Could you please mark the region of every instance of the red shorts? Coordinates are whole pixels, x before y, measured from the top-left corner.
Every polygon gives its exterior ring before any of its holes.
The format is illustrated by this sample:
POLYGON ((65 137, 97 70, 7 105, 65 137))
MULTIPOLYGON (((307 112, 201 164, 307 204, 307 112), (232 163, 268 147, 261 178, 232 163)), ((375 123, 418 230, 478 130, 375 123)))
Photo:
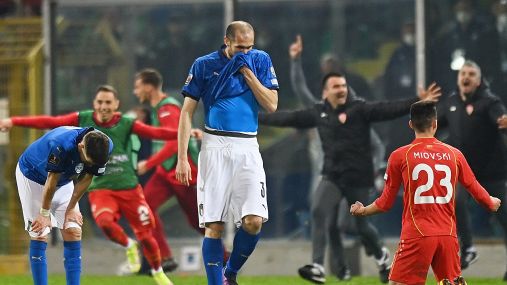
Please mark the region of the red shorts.
POLYGON ((119 221, 122 213, 128 221, 134 232, 137 232, 146 229, 150 229, 154 228, 154 217, 145 199, 142 188, 139 184, 136 188, 125 190, 106 190, 108 189, 95 190, 89 193, 89 202, 90 200, 92 214, 95 220, 102 214, 107 212, 113 214, 115 221, 119 221))
POLYGON ((394 257, 390 274, 389 280, 410 285, 425 285, 430 264, 438 282, 445 278, 452 280, 461 275, 459 252, 459 246, 457 238, 452 236, 431 236, 425 237, 401 240, 397 251, 394 257))

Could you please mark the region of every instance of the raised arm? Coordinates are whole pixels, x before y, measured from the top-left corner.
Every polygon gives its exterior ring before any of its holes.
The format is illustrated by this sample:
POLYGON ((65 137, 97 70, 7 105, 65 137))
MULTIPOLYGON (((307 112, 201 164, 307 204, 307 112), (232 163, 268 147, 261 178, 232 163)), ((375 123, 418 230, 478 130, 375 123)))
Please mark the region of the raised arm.
POLYGON ((297 34, 296 41, 291 44, 289 48, 290 62, 290 76, 291 86, 294 93, 295 93, 305 106, 313 104, 319 102, 313 95, 308 87, 304 73, 302 65, 302 61, 301 56, 303 49, 303 41, 301 36, 297 34))
POLYGON ((143 123, 139 121, 135 121, 132 128, 132 132, 144 138, 153 139, 169 140, 173 140, 177 139, 177 128, 161 127, 154 127, 143 123))
POLYGON ((8 131, 14 126, 28 127, 40 129, 49 129, 58 127, 63 126, 78 126, 78 112, 75 112, 64 115, 56 116, 39 115, 41 116, 16 116, 0 120, 0 131, 8 131))
POLYGON ((302 110, 292 111, 280 111, 273 113, 269 114, 263 113, 259 113, 259 122, 260 124, 278 127, 310 128, 315 127, 317 123, 316 116, 314 108, 307 108, 302 110))

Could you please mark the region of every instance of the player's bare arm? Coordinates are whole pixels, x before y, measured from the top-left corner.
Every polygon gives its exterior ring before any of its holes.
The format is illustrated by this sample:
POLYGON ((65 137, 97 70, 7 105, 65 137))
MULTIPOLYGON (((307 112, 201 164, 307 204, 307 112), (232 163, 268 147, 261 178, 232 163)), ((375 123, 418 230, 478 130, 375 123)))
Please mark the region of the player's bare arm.
POLYGON ((375 203, 371 203, 371 204, 365 207, 361 202, 357 201, 355 203, 351 205, 350 212, 352 215, 357 216, 368 216, 380 213, 383 212, 376 205, 375 203))
POLYGON ((192 118, 197 106, 198 102, 195 100, 188 97, 185 97, 183 105, 181 111, 178 130, 178 159, 176 167, 176 179, 184 185, 188 186, 190 181, 192 180, 191 175, 191 170, 187 155, 189 139, 190 139, 191 127, 192 118))
POLYGON ((418 97, 422 100, 426 101, 437 102, 442 94, 441 92, 441 88, 434 81, 433 83, 429 85, 427 89, 425 90, 420 87, 419 88, 418 97))
POLYGON ((57 188, 57 183, 60 177, 60 173, 49 172, 43 190, 42 203, 40 213, 32 224, 32 231, 37 232, 40 236, 47 227, 51 227, 50 212, 51 203, 55 192, 57 188))
POLYGON ((269 89, 262 85, 253 72, 247 67, 243 66, 240 70, 244 77, 248 85, 252 91, 255 97, 261 106, 267 111, 271 113, 276 111, 278 103, 278 94, 277 90, 273 90, 269 89))
POLYGON ((69 203, 67 209, 65 216, 65 222, 73 222, 77 223, 81 226, 83 222, 81 214, 77 209, 76 211, 76 206, 78 202, 86 191, 91 183, 93 175, 86 172, 78 181, 75 185, 73 193, 69 203))

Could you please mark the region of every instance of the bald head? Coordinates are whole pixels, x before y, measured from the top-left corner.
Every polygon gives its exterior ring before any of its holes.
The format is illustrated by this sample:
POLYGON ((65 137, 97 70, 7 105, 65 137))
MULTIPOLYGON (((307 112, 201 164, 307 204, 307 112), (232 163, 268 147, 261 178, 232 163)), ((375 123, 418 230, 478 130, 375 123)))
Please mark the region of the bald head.
POLYGON ((249 23, 242 21, 234 21, 228 25, 224 39, 224 43, 226 47, 224 50, 225 55, 229 58, 232 58, 236 53, 241 52, 246 53, 252 49, 254 44, 254 32, 253 28, 249 23))
POLYGON ((233 40, 238 36, 244 37, 245 36, 249 35, 253 35, 254 33, 253 27, 248 22, 242 21, 234 21, 230 23, 226 29, 226 35, 225 35, 229 40, 233 40))

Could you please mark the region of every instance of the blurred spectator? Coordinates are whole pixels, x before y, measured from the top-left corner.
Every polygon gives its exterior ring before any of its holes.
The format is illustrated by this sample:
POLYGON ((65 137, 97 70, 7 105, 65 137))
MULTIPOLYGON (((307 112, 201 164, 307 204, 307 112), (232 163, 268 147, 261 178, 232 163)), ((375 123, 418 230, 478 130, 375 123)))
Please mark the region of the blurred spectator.
POLYGON ((501 74, 499 80, 495 85, 494 81, 493 87, 505 103, 507 103, 507 0, 499 0, 494 3, 492 7, 492 11, 495 16, 496 31, 497 31, 499 39, 500 60, 501 64, 501 74))
POLYGON ((483 79, 491 83, 499 78, 500 72, 500 57, 498 43, 498 36, 493 26, 488 24, 486 20, 478 14, 471 0, 458 0, 453 7, 454 17, 451 21, 444 25, 437 34, 433 45, 430 52, 430 63, 431 69, 430 80, 436 80, 441 87, 444 94, 452 90, 455 85, 455 79, 458 71, 466 60, 473 60, 483 67, 483 79))
POLYGON ((42 15, 41 10, 42 0, 22 0, 21 3, 22 3, 23 11, 23 15, 29 17, 33 17, 40 16, 42 15))
MULTIPOLYGON (((401 26, 401 44, 394 52, 389 61, 384 74, 384 97, 388 100, 402 99, 416 92, 415 46, 415 26, 413 22, 407 22, 401 26)), ((405 145, 411 142, 413 138, 413 133, 411 129, 406 127, 409 117, 405 116, 389 123, 387 127, 387 135, 385 139, 386 147, 386 154, 388 155, 400 146, 405 145)))
POLYGON ((164 89, 168 89, 180 87, 185 80, 187 73, 186 68, 191 65, 194 52, 195 46, 192 41, 190 30, 191 25, 187 17, 182 13, 172 12, 161 20, 160 18, 150 19, 147 28, 152 32, 144 34, 144 48, 140 52, 138 60, 138 68, 143 68, 149 66, 159 70, 164 77, 164 89), (153 38, 152 35, 158 35, 153 38))
POLYGON ((13 15, 16 11, 16 4, 14 0, 0 0, 0 17, 4 17, 13 15))

